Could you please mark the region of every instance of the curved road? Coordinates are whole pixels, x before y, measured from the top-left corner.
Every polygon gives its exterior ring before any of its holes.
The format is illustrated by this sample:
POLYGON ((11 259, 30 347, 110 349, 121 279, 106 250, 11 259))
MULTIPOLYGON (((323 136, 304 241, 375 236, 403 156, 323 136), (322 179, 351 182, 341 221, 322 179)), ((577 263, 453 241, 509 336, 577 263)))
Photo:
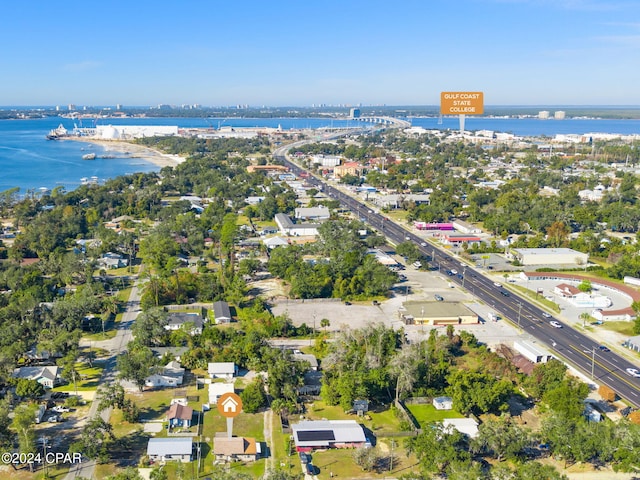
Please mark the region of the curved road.
MULTIPOLYGON (((424 240, 348 195, 313 176, 309 176, 306 181, 315 186, 356 214, 358 218, 370 225, 396 244, 406 241, 414 242, 422 253, 431 259, 430 263, 446 273, 456 270, 458 274, 449 276, 450 280, 465 288, 475 296, 518 325, 522 330, 546 345, 558 356, 593 379, 596 384, 603 384, 608 386, 635 408, 640 407, 640 379, 629 375, 625 369, 639 367, 613 352, 604 352, 599 349, 599 344, 553 317, 547 318, 543 317, 543 310, 528 300, 505 290, 483 275, 477 274, 473 268, 455 259, 446 251, 432 244, 426 244, 424 240), (563 327, 555 329, 549 321, 557 321, 563 327)), ((286 158, 286 152, 294 147, 309 142, 304 141, 281 147, 275 151, 274 157, 297 175, 307 171, 286 158)))

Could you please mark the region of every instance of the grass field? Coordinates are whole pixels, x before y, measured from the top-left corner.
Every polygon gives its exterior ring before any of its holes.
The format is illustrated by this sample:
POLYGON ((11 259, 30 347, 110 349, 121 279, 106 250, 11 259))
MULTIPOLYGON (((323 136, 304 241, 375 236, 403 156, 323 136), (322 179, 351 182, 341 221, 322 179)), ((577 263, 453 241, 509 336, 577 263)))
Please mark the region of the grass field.
POLYGON ((348 414, 339 406, 329 406, 321 401, 317 401, 307 406, 307 411, 306 418, 310 420, 320 420, 324 418, 331 420, 355 420, 362 424, 373 432, 377 436, 383 436, 390 433, 401 431, 400 425, 401 419, 395 415, 394 411, 388 407, 378 410, 367 412, 367 416, 359 417, 354 414, 348 414))
POLYGON ((430 423, 439 422, 446 418, 464 418, 464 416, 454 410, 437 410, 432 404, 406 404, 407 408, 418 422, 421 428, 423 428, 430 423))
POLYGON ((56 387, 51 391, 57 391, 72 392, 76 390, 76 386, 78 391, 88 391, 97 389, 103 368, 99 362, 93 361, 93 367, 89 367, 86 363, 76 363, 75 366, 77 373, 77 379, 75 386, 73 382, 60 386, 56 387))

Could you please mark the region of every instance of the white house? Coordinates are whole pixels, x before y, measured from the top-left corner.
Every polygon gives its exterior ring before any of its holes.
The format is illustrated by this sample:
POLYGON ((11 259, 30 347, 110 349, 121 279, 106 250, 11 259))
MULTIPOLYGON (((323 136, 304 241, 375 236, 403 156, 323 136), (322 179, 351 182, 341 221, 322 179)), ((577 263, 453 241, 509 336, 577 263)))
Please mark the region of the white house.
POLYGON ((150 387, 173 387, 182 385, 184 376, 185 369, 181 367, 180 363, 176 361, 170 361, 163 369, 157 373, 153 374, 145 379, 145 386, 150 387))
POLYGON ((471 438, 475 438, 478 434, 478 423, 474 420, 470 418, 449 418, 447 419, 443 419, 442 423, 445 428, 453 429, 470 437, 471 438))
POLYGON ((214 318, 216 324, 227 323, 231 323, 232 319, 229 306, 227 302, 223 301, 217 301, 213 303, 214 318))
POLYGON ((209 384, 209 404, 216 405, 219 397, 226 393, 234 393, 234 383, 218 382, 209 384))
POLYGON ((222 378, 228 380, 232 380, 237 373, 237 368, 234 362, 212 362, 208 364, 208 372, 211 378, 222 378))
POLYGON ((443 396, 439 397, 434 397, 432 401, 434 407, 438 410, 451 410, 453 407, 453 401, 451 397, 446 396, 443 396))
POLYGON ((173 331, 178 330, 185 325, 191 324, 190 333, 192 335, 201 334, 204 326, 204 321, 201 315, 196 313, 187 313, 179 312, 177 313, 171 313, 168 318, 168 322, 164 329, 173 331))
POLYGON ((149 439, 147 449, 147 454, 150 460, 157 461, 170 461, 175 460, 183 462, 190 462, 192 458, 193 444, 193 437, 171 437, 169 438, 153 438, 149 439))

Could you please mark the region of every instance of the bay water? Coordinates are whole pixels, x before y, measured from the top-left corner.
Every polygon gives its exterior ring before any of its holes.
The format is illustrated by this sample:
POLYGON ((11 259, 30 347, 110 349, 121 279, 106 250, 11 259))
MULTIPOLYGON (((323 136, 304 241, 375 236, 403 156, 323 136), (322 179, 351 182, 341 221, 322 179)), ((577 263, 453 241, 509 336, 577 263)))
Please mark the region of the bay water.
MULTIPOLYGON (((61 124, 70 131, 79 120, 56 117, 39 119, 15 120, 0 120, 0 192, 18 186, 22 195, 43 188, 52 189, 61 185, 68 191, 78 187, 84 179, 97 178, 98 182, 121 175, 142 172, 157 171, 161 169, 146 159, 105 150, 102 146, 80 141, 50 141, 45 138, 48 132, 61 124), (96 160, 83 160, 83 154, 96 153, 96 160), (106 156, 115 158, 100 158, 106 156)), ((474 117, 467 116, 465 124, 465 130, 488 130, 511 133, 521 136, 543 136, 552 137, 559 134, 611 133, 625 135, 640 135, 640 120, 572 119, 557 120, 553 119, 474 117)), ((357 127, 372 125, 352 120, 338 120, 327 118, 160 118, 112 118, 99 120, 100 124, 125 125, 176 125, 182 128, 194 128, 215 129, 223 127, 264 127, 288 129, 307 129, 357 127)), ((428 129, 451 130, 459 129, 458 117, 426 117, 407 119, 414 125, 428 129)), ((85 127, 92 126, 85 120, 85 127)))

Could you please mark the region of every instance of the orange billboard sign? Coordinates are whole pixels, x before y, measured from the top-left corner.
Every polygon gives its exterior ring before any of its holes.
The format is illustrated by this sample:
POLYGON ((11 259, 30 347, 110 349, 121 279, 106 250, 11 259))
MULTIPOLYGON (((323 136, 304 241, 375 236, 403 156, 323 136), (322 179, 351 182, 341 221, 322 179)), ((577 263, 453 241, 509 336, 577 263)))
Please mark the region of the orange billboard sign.
POLYGON ((443 115, 459 115, 463 114, 468 115, 480 115, 484 113, 484 107, 483 92, 441 92, 441 98, 440 113, 443 115))

